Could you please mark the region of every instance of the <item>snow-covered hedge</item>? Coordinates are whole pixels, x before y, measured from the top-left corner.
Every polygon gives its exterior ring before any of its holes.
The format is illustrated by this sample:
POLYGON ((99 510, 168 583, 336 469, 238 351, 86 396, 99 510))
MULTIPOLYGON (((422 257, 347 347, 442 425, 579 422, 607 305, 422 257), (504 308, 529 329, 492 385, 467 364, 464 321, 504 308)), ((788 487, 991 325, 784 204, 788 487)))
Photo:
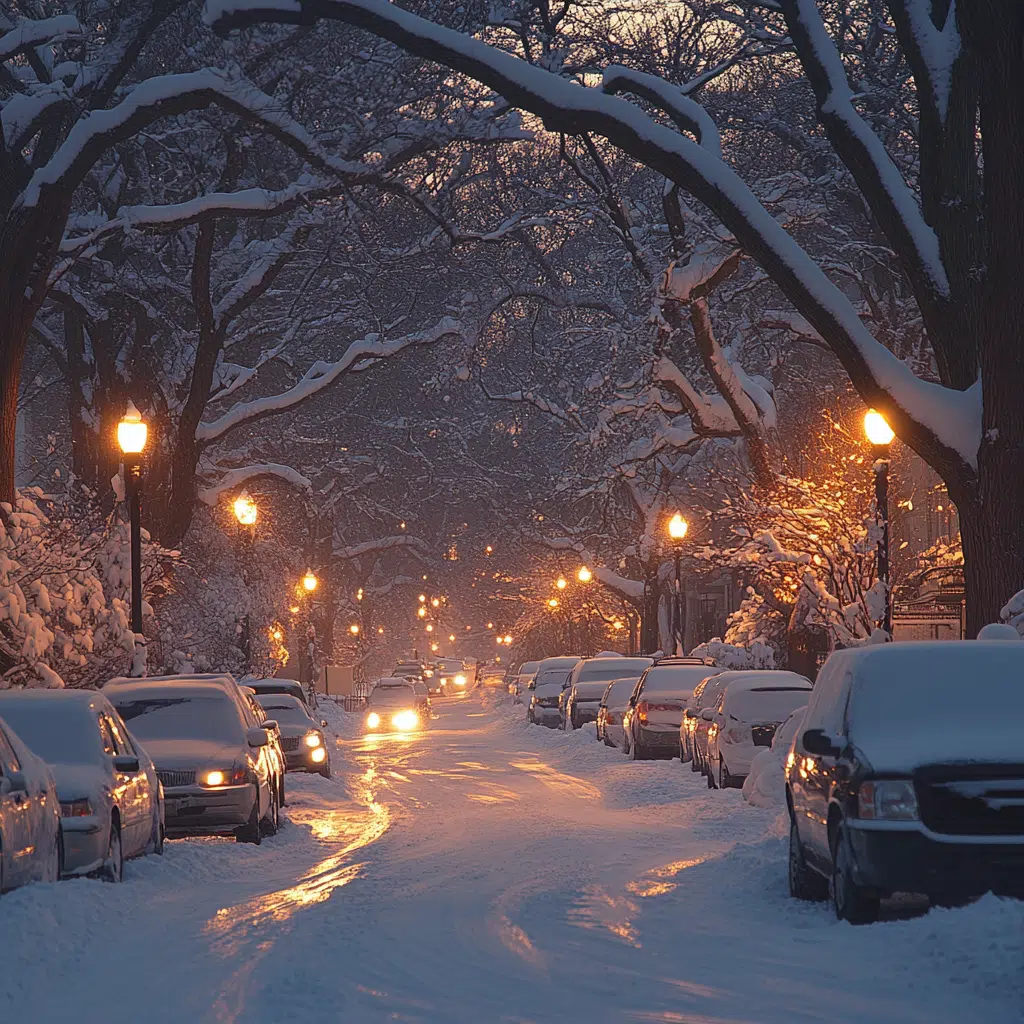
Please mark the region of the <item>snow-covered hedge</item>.
POLYGON ((712 658, 717 666, 733 670, 760 669, 774 669, 776 665, 776 656, 774 648, 764 640, 758 638, 747 645, 730 644, 716 638, 693 649, 690 653, 694 657, 712 658))

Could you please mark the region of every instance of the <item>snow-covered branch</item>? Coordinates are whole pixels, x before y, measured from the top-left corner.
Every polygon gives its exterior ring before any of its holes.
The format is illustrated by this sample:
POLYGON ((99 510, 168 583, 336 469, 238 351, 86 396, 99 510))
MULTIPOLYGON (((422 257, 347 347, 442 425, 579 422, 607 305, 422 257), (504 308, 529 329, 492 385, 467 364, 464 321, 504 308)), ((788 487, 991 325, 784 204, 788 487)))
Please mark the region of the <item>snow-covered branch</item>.
POLYGON ((335 546, 333 550, 333 558, 341 560, 353 560, 369 554, 373 554, 400 548, 407 548, 417 555, 424 556, 429 554, 429 549, 425 542, 418 538, 407 534, 400 534, 376 539, 342 547, 335 546))
POLYGON ((261 463, 229 470, 212 486, 199 489, 198 496, 201 501, 210 506, 215 506, 223 495, 230 493, 253 480, 262 477, 276 477, 307 493, 311 492, 312 484, 310 480, 294 469, 285 465, 270 463, 261 463))

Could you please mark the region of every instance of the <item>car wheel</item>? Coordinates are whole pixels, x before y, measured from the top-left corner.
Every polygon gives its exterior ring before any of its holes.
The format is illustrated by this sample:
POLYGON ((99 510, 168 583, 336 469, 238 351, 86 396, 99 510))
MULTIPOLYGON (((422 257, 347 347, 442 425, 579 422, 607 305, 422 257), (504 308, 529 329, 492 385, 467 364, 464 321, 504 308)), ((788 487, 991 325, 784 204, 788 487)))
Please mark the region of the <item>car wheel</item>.
POLYGON ((718 787, 717 783, 714 777, 714 771, 709 770, 704 773, 705 775, 708 789, 717 789, 718 787))
POLYGON ((63 852, 62 847, 62 830, 58 827, 56 838, 55 842, 43 867, 42 882, 54 882, 59 881, 62 871, 63 852))
POLYGON ((150 839, 145 852, 148 854, 163 855, 164 851, 164 839, 165 841, 164 829, 160 820, 160 815, 159 806, 155 808, 154 820, 152 826, 150 839))
POLYGON ((828 896, 828 886, 826 881, 808 866, 804 855, 795 820, 791 818, 789 838, 788 871, 788 884, 791 897, 801 900, 819 902, 828 896))
POLYGON ((279 809, 277 789, 272 787, 270 805, 267 812, 260 822, 260 829, 263 836, 268 837, 275 835, 279 827, 279 809))
POLYGON ((690 760, 690 771, 696 773, 700 771, 700 766, 698 757, 695 749, 691 749, 690 760))
POLYGON ((278 800, 279 808, 287 806, 285 790, 285 773, 287 769, 282 772, 280 779, 279 795, 278 800))
POLYGON ((719 788, 722 789, 732 788, 732 778, 725 764, 724 759, 719 757, 719 788))
POLYGON ((120 823, 112 817, 109 833, 107 854, 104 862, 99 872, 99 876, 105 881, 119 884, 123 879, 123 850, 120 823))
POLYGON ((236 842, 260 845, 262 838, 260 827, 258 796, 257 792, 248 822, 235 831, 236 842))
POLYGON ((836 836, 833 854, 833 869, 829 892, 837 919, 847 921, 852 924, 867 924, 875 922, 878 918, 880 910, 880 899, 853 881, 850 859, 849 842, 844 825, 840 825, 836 836))
POLYGON ((631 744, 629 754, 631 760, 636 761, 645 759, 644 755, 639 743, 637 742, 631 744))

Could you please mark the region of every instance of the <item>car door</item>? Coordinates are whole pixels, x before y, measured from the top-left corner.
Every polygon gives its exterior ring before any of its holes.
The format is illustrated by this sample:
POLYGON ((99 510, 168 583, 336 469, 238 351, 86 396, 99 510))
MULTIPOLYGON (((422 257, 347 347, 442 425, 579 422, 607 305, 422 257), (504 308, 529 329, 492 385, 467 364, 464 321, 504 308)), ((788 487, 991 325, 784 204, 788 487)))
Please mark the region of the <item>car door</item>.
MULTIPOLYGON (((3 792, 7 785, 0 784, 0 825, 2 829, 3 848, 0 853, 3 858, 3 884, 6 889, 23 884, 31 879, 35 841, 39 838, 33 828, 32 798, 27 790, 11 790, 3 792)), ((5 733, 0 728, 0 779, 9 779, 13 773, 22 773, 22 766, 5 733)))
POLYGON ((644 677, 641 677, 634 688, 629 700, 628 708, 623 717, 624 735, 628 735, 628 741, 631 746, 636 741, 636 707, 640 700, 644 685, 644 677))
MULTIPOLYGON (((129 818, 130 835, 121 837, 125 847, 125 856, 133 856, 144 851, 152 833, 153 811, 151 788, 140 761, 139 771, 131 773, 120 773, 125 781, 125 812, 129 818)), ((116 716, 104 715, 114 740, 118 756, 138 758, 138 754, 124 726, 116 716)))

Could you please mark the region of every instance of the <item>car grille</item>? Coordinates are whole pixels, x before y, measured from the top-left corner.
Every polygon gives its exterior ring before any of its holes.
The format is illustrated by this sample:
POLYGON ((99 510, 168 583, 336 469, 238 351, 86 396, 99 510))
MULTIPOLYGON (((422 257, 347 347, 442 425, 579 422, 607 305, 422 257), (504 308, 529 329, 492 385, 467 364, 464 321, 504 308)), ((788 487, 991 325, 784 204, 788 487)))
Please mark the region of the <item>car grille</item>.
POLYGON ((551 699, 536 699, 536 706, 547 708, 554 708, 558 707, 558 701, 556 697, 551 699))
POLYGON ((281 742, 282 750, 285 752, 292 752, 299 748, 301 737, 282 737, 281 742))
POLYGON ((953 776, 928 773, 927 777, 918 779, 916 786, 921 820, 926 827, 937 833, 955 835, 1024 835, 1024 769, 1016 765, 1011 771, 971 772, 962 768, 953 776))
POLYGON ((164 788, 174 788, 194 785, 195 781, 195 771, 178 771, 157 769, 157 775, 164 788))
POLYGON ((755 746, 766 747, 770 747, 777 728, 777 725, 755 725, 751 727, 752 741, 755 746))

